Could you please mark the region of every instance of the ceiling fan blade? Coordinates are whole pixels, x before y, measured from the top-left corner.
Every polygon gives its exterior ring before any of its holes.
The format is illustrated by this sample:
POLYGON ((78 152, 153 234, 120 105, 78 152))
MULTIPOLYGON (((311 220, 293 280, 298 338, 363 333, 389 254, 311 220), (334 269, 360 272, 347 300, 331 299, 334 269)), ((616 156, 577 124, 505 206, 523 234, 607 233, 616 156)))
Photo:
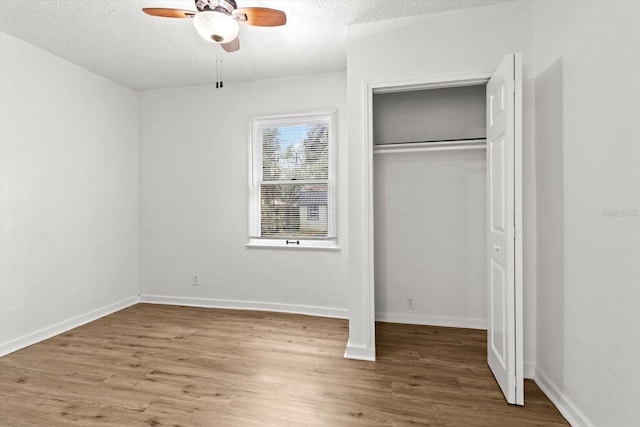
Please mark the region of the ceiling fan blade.
POLYGON ((234 52, 240 49, 239 37, 236 37, 235 39, 227 43, 222 43, 221 45, 223 49, 227 52, 234 52))
POLYGON ((238 8, 233 11, 233 16, 240 22, 255 26, 280 26, 286 24, 286 14, 282 11, 274 9, 258 7, 249 7, 245 8, 238 8))
POLYGON ((164 8, 143 8, 142 11, 149 15, 161 17, 176 18, 193 18, 198 12, 187 10, 176 9, 164 8))

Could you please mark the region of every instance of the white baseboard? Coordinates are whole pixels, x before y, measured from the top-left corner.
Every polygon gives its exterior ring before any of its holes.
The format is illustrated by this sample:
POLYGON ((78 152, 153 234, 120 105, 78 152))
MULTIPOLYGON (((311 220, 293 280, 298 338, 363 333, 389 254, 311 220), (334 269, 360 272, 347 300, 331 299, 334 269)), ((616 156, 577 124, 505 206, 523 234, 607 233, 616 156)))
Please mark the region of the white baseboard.
POLYGON ((376 321, 386 322, 436 326, 463 328, 486 330, 487 326, 486 319, 466 318, 455 317, 437 316, 419 314, 403 313, 377 312, 376 315, 376 321))
POLYGON ((556 384, 551 381, 539 368, 536 368, 534 380, 539 387, 551 401, 572 427, 595 427, 595 425, 589 421, 570 399, 566 397, 556 384))
POLYGON ((0 357, 14 352, 67 331, 98 319, 138 303, 140 297, 134 296, 91 311, 28 334, 4 343, 0 343, 0 357))
POLYGON ((344 356, 345 358, 361 360, 370 361, 375 361, 376 357, 375 352, 375 348, 372 348, 360 346, 356 346, 351 344, 349 339, 344 356))
POLYGON ((218 308, 248 310, 277 312, 343 319, 348 319, 348 310, 344 309, 315 306, 286 304, 263 302, 235 300, 183 297, 151 295, 140 295, 140 302, 147 303, 212 308, 218 308))
POLYGON ((523 369, 523 375, 525 379, 535 379, 536 369, 536 365, 531 363, 526 363, 525 361, 523 369))

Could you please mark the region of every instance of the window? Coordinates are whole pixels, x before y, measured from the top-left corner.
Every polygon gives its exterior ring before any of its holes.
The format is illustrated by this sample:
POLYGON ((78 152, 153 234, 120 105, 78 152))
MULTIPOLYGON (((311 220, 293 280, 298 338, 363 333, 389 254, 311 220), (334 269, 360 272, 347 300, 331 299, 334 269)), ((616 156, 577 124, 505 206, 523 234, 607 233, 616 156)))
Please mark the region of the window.
POLYGON ((308 113, 255 118, 251 120, 249 230, 249 245, 308 247, 336 247, 335 164, 335 112, 308 113))
POLYGON ((307 207, 307 219, 310 221, 319 221, 320 219, 319 210, 319 206, 317 205, 311 205, 307 207))

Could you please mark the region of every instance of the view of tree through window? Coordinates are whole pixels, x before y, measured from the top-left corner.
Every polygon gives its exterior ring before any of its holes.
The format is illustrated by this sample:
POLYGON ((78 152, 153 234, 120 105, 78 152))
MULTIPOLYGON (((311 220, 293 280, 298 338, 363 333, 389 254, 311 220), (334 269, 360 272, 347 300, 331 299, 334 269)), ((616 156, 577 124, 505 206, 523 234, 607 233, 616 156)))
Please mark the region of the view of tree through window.
POLYGON ((262 158, 262 181, 260 185, 260 225, 262 237, 286 238, 307 237, 328 237, 328 214, 329 146, 329 126, 327 122, 317 123, 262 128, 261 138, 262 158), (318 219, 309 221, 308 209, 316 209, 318 219))

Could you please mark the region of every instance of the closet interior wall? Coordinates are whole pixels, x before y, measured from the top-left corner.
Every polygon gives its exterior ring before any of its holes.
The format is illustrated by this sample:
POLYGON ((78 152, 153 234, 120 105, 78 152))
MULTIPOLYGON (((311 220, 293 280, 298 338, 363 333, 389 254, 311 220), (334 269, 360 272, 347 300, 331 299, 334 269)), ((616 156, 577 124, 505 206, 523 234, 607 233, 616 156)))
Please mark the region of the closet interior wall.
POLYGON ((487 292, 485 258, 486 222, 485 91, 485 85, 479 85, 386 93, 375 93, 373 97, 374 174, 374 227, 376 320, 386 321, 486 329, 487 315, 487 292), (473 146, 459 147, 468 144, 470 139, 473 146))

